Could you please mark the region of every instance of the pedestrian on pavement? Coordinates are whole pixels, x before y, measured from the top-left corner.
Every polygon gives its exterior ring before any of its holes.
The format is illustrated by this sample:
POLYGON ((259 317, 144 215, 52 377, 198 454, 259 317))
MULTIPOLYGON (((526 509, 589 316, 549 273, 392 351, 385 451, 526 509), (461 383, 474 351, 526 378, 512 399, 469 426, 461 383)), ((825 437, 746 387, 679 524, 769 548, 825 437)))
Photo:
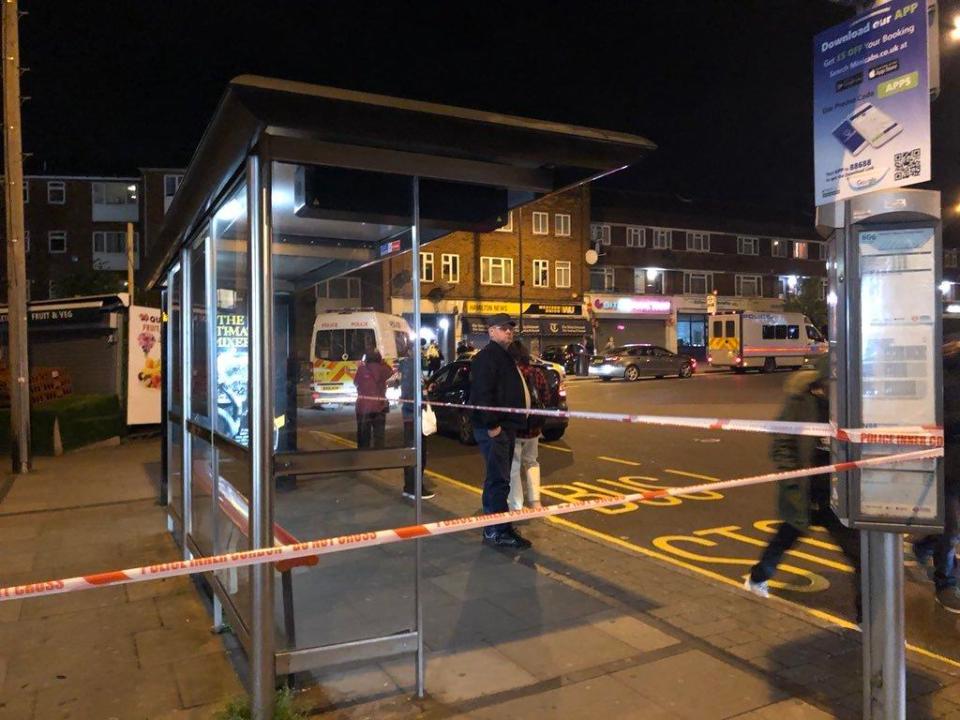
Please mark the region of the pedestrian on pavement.
POLYGON ((425 355, 427 362, 427 369, 430 375, 432 375, 440 369, 444 358, 436 341, 432 340, 427 347, 425 355))
POLYGON ((604 346, 604 352, 609 352, 615 349, 616 345, 613 336, 610 336, 604 346))
MULTIPOLYGON (((515 323, 505 312, 486 317, 490 342, 473 357, 471 364, 471 383, 470 404, 489 407, 521 409, 530 407, 530 393, 519 369, 507 350, 513 339, 515 323)), ((487 514, 507 511, 510 488, 510 474, 517 431, 524 425, 526 418, 523 413, 513 413, 494 410, 473 410, 472 417, 474 435, 485 465, 485 476, 482 498, 483 513, 487 514)), ((483 542, 491 546, 524 549, 531 546, 508 522, 486 527, 483 532, 483 542)))
MULTIPOLYGON (((525 500, 528 507, 535 508, 542 507, 540 499, 540 466, 538 460, 539 437, 545 422, 545 417, 540 415, 529 415, 525 427, 518 428, 510 476, 510 492, 508 498, 508 505, 511 510, 523 509, 525 500)), ((517 364, 526 384, 531 400, 531 408, 538 409, 555 406, 549 381, 543 367, 532 363, 529 349, 519 340, 515 340, 508 346, 508 351, 517 364)))
POLYGON ((357 448, 384 448, 386 416, 390 405, 386 398, 387 381, 394 375, 392 368, 383 363, 379 350, 373 349, 364 355, 363 360, 359 363, 354 379, 358 397, 355 406, 357 422, 357 448))
MULTIPOLYGON (((404 443, 405 447, 413 447, 415 438, 415 417, 416 407, 412 401, 415 397, 416 391, 416 378, 414 358, 411 353, 415 350, 409 345, 401 351, 402 355, 399 362, 401 410, 404 443)), ((419 477, 422 499, 432 499, 436 493, 431 484, 426 481, 425 475, 427 459, 427 436, 421 434, 421 443, 420 464, 423 471, 419 477)), ((409 499, 415 499, 418 481, 416 468, 408 466, 403 470, 404 478, 403 497, 409 499)))
POLYGON ((584 341, 583 343, 585 350, 586 355, 591 356, 595 354, 595 345, 593 339, 591 335, 584 335, 584 341))
MULTIPOLYGON (((768 581, 773 577, 783 556, 812 525, 820 525, 826 529, 856 570, 857 622, 861 620, 859 532, 843 526, 830 507, 830 485, 828 474, 779 482, 778 505, 782 523, 745 581, 744 588, 763 598, 769 597, 768 581)), ((827 423, 829 419, 829 361, 826 355, 817 358, 813 369, 804 369, 792 375, 785 383, 786 400, 778 419, 783 421, 827 423)), ((772 458, 779 472, 831 464, 830 451, 825 439, 809 436, 776 434, 772 442, 772 458)))
POLYGON ((948 339, 943 348, 943 422, 944 444, 945 508, 945 525, 943 534, 929 535, 913 543, 913 553, 919 565, 925 567, 928 561, 933 560, 933 580, 935 585, 937 602, 951 613, 960 613, 960 591, 956 574, 956 554, 955 547, 960 537, 960 527, 957 520, 960 515, 960 337, 948 339))

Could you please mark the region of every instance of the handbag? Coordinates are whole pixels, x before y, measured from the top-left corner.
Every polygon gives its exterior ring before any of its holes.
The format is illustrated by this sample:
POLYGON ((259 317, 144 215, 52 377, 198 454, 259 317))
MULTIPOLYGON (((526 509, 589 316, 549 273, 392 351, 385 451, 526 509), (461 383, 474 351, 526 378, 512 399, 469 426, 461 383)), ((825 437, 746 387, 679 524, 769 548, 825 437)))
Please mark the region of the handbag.
POLYGON ((437 418, 430 404, 426 404, 422 410, 421 419, 421 429, 422 435, 427 436, 437 433, 437 418))

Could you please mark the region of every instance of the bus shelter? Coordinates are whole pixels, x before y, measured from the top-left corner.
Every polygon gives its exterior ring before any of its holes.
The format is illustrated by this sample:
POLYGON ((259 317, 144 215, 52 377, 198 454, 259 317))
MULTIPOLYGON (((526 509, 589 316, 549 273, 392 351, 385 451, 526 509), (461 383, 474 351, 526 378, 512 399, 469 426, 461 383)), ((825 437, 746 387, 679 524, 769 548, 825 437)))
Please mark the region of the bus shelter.
MULTIPOLYGON (((620 170, 655 148, 648 140, 635 136, 253 76, 242 76, 229 83, 169 209, 159 240, 162 251, 148 282, 163 289, 168 320, 165 347, 165 464, 169 528, 189 558, 421 522, 420 490, 412 503, 400 501, 403 472, 420 464, 419 411, 415 413, 416 432, 402 432, 401 411, 389 412, 383 448, 356 449, 353 405, 317 403, 316 365, 322 352, 333 351, 347 362, 382 342, 403 356, 420 333, 420 274, 412 272, 413 326, 384 326, 380 336, 340 326, 331 335, 317 311, 316 288, 347 273, 365 273, 372 298, 377 299, 376 273, 385 260, 407 252, 418 258, 420 247, 454 230, 490 231, 505 223, 511 208, 620 170)), ((423 693, 423 627, 420 597, 421 553, 419 540, 392 546, 355 550, 323 558, 207 573, 203 579, 213 593, 215 623, 228 622, 249 656, 254 710, 265 718, 277 676, 346 662, 407 653, 416 658, 418 692, 423 693)), ((419 399, 421 379, 419 351, 411 353, 419 399)), ((384 283, 379 283, 381 309, 389 304, 384 283)))

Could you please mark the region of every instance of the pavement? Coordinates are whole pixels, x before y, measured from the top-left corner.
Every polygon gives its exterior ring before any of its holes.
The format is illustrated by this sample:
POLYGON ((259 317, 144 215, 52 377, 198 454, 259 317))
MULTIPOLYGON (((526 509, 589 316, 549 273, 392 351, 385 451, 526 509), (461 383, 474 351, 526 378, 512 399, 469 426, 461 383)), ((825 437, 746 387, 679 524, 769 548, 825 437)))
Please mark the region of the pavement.
MULTIPOLYGON (((775 597, 765 601, 681 567, 597 540, 562 517, 521 526, 535 547, 521 554, 482 547, 476 531, 422 540, 427 698, 415 699, 412 656, 326 668, 299 678, 298 706, 315 718, 584 718, 807 720, 860 717, 860 633, 820 620, 775 597)), ((0 720, 60 718, 206 718, 240 690, 245 663, 231 636, 212 635, 206 601, 189 580, 178 579, 99 589, 68 595, 0 603, 0 720)), ((37 461, 35 473, 15 480, 0 504, 0 584, 6 585, 175 559, 180 553, 165 530, 164 510, 155 504, 159 442, 144 440, 37 461)), ((409 622, 411 543, 330 555, 315 567, 296 570, 293 582, 312 602, 297 602, 297 636, 334 641, 367 636, 409 622)), ((398 477, 390 471, 321 478, 278 493, 278 518, 304 540, 335 533, 344 525, 378 527, 411 509, 400 500, 398 477), (310 513, 311 499, 326 498, 327 514, 310 513)), ((907 718, 960 718, 960 664, 909 653, 907 718)), ((424 506, 425 520, 474 514, 480 501, 473 486, 437 477, 440 493, 424 506)))

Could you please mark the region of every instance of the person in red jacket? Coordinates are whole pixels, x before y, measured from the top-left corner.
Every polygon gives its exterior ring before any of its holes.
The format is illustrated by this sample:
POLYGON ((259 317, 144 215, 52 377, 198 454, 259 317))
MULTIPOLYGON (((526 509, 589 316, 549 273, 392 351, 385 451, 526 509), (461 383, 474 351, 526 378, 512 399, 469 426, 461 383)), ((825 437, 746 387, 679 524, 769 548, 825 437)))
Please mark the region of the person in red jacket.
POLYGON ((357 420, 357 448, 384 448, 386 416, 390 405, 386 398, 386 388, 388 380, 394 375, 393 370, 385 364, 379 351, 375 349, 366 354, 363 361, 359 363, 354 379, 358 397, 355 408, 357 420))

